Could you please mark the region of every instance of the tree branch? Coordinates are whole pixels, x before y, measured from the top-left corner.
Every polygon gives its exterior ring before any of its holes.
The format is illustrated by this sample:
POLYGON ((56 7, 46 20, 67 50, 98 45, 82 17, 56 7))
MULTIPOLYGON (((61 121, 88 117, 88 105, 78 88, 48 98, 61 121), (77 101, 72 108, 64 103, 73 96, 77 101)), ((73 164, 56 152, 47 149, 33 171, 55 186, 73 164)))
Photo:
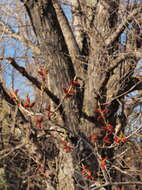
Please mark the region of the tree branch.
POLYGON ((142 8, 142 4, 138 4, 138 7, 135 8, 122 22, 117 28, 115 32, 108 38, 106 39, 105 44, 107 46, 108 46, 114 42, 125 29, 127 25, 128 26, 129 23, 134 17, 135 16, 140 12, 141 12, 142 8))
MULTIPOLYGON (((9 57, 9 58, 6 59, 9 60, 11 65, 25 77, 34 85, 39 89, 41 90, 42 88, 42 83, 40 82, 34 77, 28 74, 28 73, 25 69, 25 68, 18 65, 14 59, 9 57)), ((51 99, 56 105, 58 105, 60 101, 59 100, 57 97, 58 96, 56 96, 46 87, 44 90, 45 92, 51 99)))
POLYGON ((5 98, 4 99, 10 104, 15 106, 16 104, 13 100, 9 95, 6 90, 3 86, 2 82, 0 82, 0 93, 4 96, 1 96, 5 98))
POLYGON ((53 3, 53 5, 55 9, 59 23, 63 33, 65 40, 66 43, 69 51, 70 56, 72 59, 73 60, 76 58, 74 57, 78 57, 80 53, 79 47, 77 43, 74 35, 71 28, 65 15, 60 5, 57 0, 54 0, 53 3))
MULTIPOLYGON (((16 104, 12 98, 10 96, 4 87, 1 81, 0 83, 0 94, 2 94, 2 96, 6 101, 7 102, 11 105, 16 106, 16 104)), ((21 111, 18 109, 19 114, 21 117, 23 121, 27 122, 27 120, 21 111)))
POLYGON ((112 63, 109 68, 108 70, 109 72, 112 71, 123 61, 130 58, 142 59, 142 51, 132 51, 123 53, 117 55, 117 59, 116 57, 112 62, 112 63))
POLYGON ((22 36, 18 35, 20 34, 15 33, 11 33, 10 35, 9 33, 9 36, 15 39, 20 41, 25 45, 27 45, 25 46, 31 48, 32 52, 38 54, 40 54, 40 49, 34 44, 33 43, 22 36))
MULTIPOLYGON (((91 190, 98 190, 104 187, 111 186, 125 185, 123 186, 132 185, 142 185, 142 182, 132 181, 129 182, 123 182, 109 183, 105 184, 98 187, 91 188, 91 190)), ((93 186, 92 184, 91 186, 93 186)), ((94 186, 95 186, 95 185, 94 184, 94 186)))
POLYGON ((133 77, 128 84, 128 86, 131 90, 131 92, 137 90, 142 90, 142 79, 141 78, 137 78, 133 77))
POLYGON ((4 31, 6 33, 8 33, 8 36, 20 41, 25 45, 30 48, 31 48, 32 52, 38 54, 40 54, 41 53, 39 48, 34 44, 23 36, 22 36, 14 31, 13 29, 12 31, 12 28, 2 21, 0 21, 1 22, 0 26, 3 25, 7 26, 6 27, 4 31))

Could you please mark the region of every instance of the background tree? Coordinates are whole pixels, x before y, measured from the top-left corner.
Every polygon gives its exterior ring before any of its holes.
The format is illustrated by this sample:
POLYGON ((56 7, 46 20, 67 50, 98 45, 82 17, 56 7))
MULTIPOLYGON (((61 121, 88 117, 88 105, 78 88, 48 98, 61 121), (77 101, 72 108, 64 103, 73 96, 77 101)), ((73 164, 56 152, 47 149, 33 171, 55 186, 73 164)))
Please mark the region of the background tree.
POLYGON ((92 0, 85 1, 77 0, 68 1, 48 0, 26 0, 16 1, 12 2, 10 0, 5 8, 5 1, 2 2, 0 10, 3 14, 0 21, 1 25, 1 67, 2 73, 0 85, 1 100, 1 149, 0 153, 1 157, 1 179, 2 183, 1 188, 17 189, 41 189, 56 190, 109 189, 141 189, 141 181, 142 177, 141 168, 141 93, 142 86, 141 79, 141 60, 142 56, 141 47, 141 27, 142 3, 137 1, 105 0, 94 1, 92 0), (16 72, 20 73, 27 80, 23 82, 23 78, 12 75, 12 90, 6 89, 8 72, 12 73, 11 67, 16 72), (21 83, 28 85, 28 91, 20 87, 21 83), (8 42, 13 49, 7 50, 8 42), (70 9, 66 13, 65 8, 70 9))

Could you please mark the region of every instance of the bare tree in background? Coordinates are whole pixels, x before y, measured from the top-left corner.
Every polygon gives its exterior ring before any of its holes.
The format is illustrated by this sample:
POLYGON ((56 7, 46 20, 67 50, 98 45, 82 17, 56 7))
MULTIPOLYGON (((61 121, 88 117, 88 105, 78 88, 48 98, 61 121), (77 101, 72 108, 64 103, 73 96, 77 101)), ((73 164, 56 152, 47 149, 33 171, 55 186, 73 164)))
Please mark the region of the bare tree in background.
MULTIPOLYGON (((0 175, 5 176, 2 178, 5 183, 2 188, 25 190, 39 189, 40 190, 92 190, 98 189, 117 190, 133 190, 142 188, 142 172, 141 131, 142 127, 141 120, 141 96, 142 84, 141 80, 142 38, 141 30, 142 24, 142 3, 137 1, 105 0, 74 0, 70 1, 46 0, 15 0, 15 2, 10 2, 4 8, 5 2, 0 5, 3 15, 0 20, 1 28, 1 69, 7 73, 9 66, 26 78, 26 84, 33 87, 29 93, 24 98, 19 95, 21 90, 7 90, 1 77, 0 86, 0 91, 2 99, 1 106, 1 116, 0 141, 1 149, 0 153, 1 165, 0 175), (16 41, 10 41, 11 46, 15 49, 16 55, 12 56, 7 55, 4 44, 13 39, 16 41), (71 11, 65 14, 65 7, 69 8, 71 11), (71 13, 72 19, 66 17, 71 13), (29 95, 30 93, 34 94, 34 99, 29 95), (18 48, 17 43, 21 43, 18 48)), ((17 80, 15 75, 14 80, 16 85, 17 80)))

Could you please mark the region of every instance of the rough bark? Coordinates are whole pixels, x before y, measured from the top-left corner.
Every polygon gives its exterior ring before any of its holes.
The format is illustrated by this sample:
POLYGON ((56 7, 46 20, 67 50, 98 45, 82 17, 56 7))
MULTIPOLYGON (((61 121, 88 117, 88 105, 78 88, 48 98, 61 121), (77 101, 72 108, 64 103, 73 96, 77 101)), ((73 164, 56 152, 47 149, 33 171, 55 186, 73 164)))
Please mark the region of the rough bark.
MULTIPOLYGON (((40 2, 33 1, 29 1, 25 3, 26 8, 30 18, 36 35, 39 43, 40 48, 44 55, 46 60, 49 65, 49 75, 50 81, 49 80, 51 92, 52 90, 61 100, 64 96, 64 92, 63 88, 67 88, 75 76, 75 69, 70 57, 68 56, 69 54, 67 46, 57 18, 57 16, 51 0, 47 0, 49 1, 38 1, 40 2)), ((78 129, 77 127, 79 123, 79 107, 78 109, 79 101, 79 97, 75 97, 70 101, 67 100, 65 104, 64 105, 63 116, 65 121, 65 125, 72 131, 75 133, 78 129)))

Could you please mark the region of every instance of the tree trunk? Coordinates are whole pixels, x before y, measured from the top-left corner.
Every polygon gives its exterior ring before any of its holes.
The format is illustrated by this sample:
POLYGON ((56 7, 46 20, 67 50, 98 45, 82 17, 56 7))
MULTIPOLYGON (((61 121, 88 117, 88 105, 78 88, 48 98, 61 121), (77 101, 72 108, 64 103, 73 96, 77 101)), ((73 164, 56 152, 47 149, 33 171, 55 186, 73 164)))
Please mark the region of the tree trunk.
MULTIPOLYGON (((56 13, 51 0, 45 1, 43 1, 45 0, 37 2, 29 1, 25 4, 27 11, 29 14, 35 33, 36 34, 39 46, 48 65, 49 74, 48 78, 50 79, 49 84, 50 82, 50 88, 55 95, 62 100, 65 95, 64 88, 68 88, 70 83, 74 79, 75 75, 74 65, 73 65, 72 61, 68 55, 69 54, 68 49, 66 45, 64 37, 57 19, 56 13)), ((61 114, 65 123, 65 126, 70 129, 73 133, 77 133, 75 132, 78 131, 79 118, 79 109, 80 97, 76 96, 70 100, 66 99, 65 103, 59 107, 60 109, 61 114)))

